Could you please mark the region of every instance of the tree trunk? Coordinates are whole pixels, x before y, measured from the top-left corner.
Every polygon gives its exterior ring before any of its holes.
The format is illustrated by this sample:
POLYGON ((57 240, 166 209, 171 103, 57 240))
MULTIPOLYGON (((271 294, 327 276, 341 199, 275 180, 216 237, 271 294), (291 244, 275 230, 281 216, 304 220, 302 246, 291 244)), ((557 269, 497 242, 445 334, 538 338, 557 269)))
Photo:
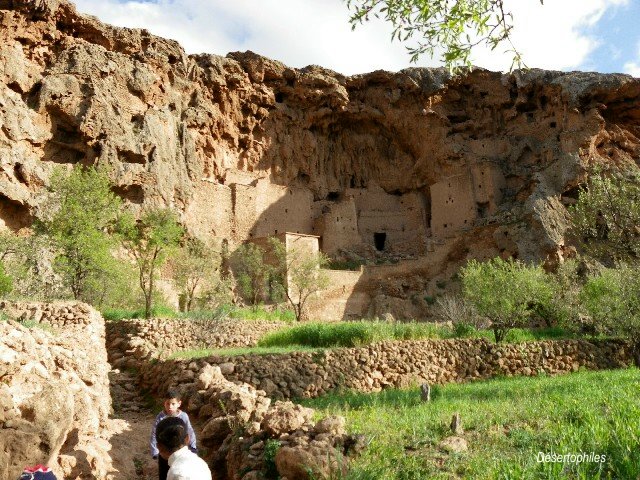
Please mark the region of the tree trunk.
POLYGON ((635 365, 640 368, 640 340, 633 345, 633 347, 632 354, 635 365))
POLYGON ((149 286, 147 294, 145 298, 145 318, 148 319, 151 317, 152 309, 152 305, 153 283, 153 269, 151 269, 149 277, 149 286))

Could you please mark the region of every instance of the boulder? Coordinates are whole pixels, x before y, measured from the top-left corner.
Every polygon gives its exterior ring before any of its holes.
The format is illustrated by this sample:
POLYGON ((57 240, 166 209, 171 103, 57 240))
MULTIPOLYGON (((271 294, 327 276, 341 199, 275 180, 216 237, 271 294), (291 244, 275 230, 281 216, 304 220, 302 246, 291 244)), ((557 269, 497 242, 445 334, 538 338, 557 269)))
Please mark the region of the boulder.
POLYGON ((293 403, 289 401, 283 402, 278 400, 273 407, 265 414, 262 424, 262 428, 269 434, 273 436, 278 436, 283 434, 292 432, 299 429, 304 425, 310 422, 314 413, 313 409, 307 408, 293 403))
POLYGON ((275 459, 275 463, 279 474, 282 477, 299 480, 316 480, 336 478, 343 478, 347 471, 348 467, 348 461, 336 450, 327 446, 323 447, 319 446, 301 446, 297 447, 283 447, 278 450, 275 459))

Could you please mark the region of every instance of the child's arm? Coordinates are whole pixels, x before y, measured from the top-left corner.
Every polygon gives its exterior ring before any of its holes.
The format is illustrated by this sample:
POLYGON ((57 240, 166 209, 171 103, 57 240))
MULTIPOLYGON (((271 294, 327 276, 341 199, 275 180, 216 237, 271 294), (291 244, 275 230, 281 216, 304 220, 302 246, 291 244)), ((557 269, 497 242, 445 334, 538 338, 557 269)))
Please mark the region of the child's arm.
POLYGON ((162 414, 158 414, 154 422, 154 424, 152 428, 150 442, 150 448, 152 457, 156 457, 159 455, 159 451, 157 447, 156 433, 156 429, 158 424, 162 419, 162 414))
POLYGON ((189 449, 194 452, 197 452, 196 439, 195 432, 190 422, 189 416, 185 411, 181 412, 181 416, 187 427, 187 432, 189 436, 189 449))

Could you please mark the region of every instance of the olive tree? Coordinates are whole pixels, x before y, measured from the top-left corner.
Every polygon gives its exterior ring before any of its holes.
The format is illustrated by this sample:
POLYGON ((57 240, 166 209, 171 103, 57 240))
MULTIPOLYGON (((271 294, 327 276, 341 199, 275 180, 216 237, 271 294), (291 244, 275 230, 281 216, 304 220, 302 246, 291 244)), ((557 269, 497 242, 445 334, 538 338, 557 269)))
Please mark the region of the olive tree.
POLYGON ((211 246, 196 238, 188 238, 171 260, 170 265, 173 279, 184 301, 184 311, 191 311, 198 291, 215 290, 221 282, 220 273, 221 255, 211 246))
POLYGON ((318 292, 326 288, 329 284, 329 279, 322 267, 328 263, 328 258, 320 252, 314 253, 294 247, 287 249, 285 243, 276 238, 272 237, 269 242, 277 262, 275 274, 280 280, 285 297, 293 309, 297 321, 305 320, 307 313, 306 308, 311 297, 318 292))
POLYGON ((122 245, 135 261, 138 271, 138 282, 145 298, 145 318, 151 317, 154 290, 157 273, 164 264, 168 256, 178 245, 183 235, 183 229, 179 224, 174 213, 170 209, 157 208, 144 211, 139 220, 135 220, 131 215, 123 216, 119 225, 119 230, 122 236, 122 245))
POLYGON ((476 260, 469 261, 467 265, 461 269, 461 275, 464 295, 475 307, 479 314, 486 317, 490 320, 496 342, 502 342, 510 329, 528 327, 528 322, 537 305, 548 303, 553 295, 553 290, 543 269, 539 266, 527 265, 521 262, 510 259, 504 260, 498 257, 486 262, 480 262, 476 260))
POLYGON ((121 207, 121 200, 111 191, 111 183, 105 171, 92 168, 77 167, 69 171, 58 168, 52 176, 49 188, 50 194, 42 209, 43 215, 35 224, 35 230, 38 235, 44 235, 49 239, 55 255, 53 266, 54 270, 70 290, 74 298, 90 302, 94 296, 96 288, 101 288, 114 266, 113 248, 116 240, 110 233, 116 223, 121 207))
POLYGON ((640 260, 640 170, 633 165, 624 170, 610 171, 598 170, 592 171, 585 184, 580 190, 577 203, 570 208, 571 231, 578 241, 586 254, 610 266, 620 261, 633 262, 640 260))
POLYGON ((231 256, 231 267, 234 274, 237 287, 240 294, 245 300, 255 306, 269 297, 268 293, 270 276, 273 274, 273 267, 266 262, 264 249, 253 243, 247 243, 237 247, 231 256))
POLYGON ((618 268, 603 268, 598 274, 592 276, 587 280, 580 293, 580 301, 591 318, 611 334, 627 338, 631 341, 635 363, 640 367, 640 268, 626 265, 619 265, 618 268))

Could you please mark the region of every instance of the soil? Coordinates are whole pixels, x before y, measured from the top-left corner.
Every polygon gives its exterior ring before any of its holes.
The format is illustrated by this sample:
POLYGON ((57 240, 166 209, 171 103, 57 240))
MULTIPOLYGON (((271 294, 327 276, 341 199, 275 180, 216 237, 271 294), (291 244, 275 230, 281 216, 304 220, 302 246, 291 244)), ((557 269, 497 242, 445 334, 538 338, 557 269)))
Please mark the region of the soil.
MULTIPOLYGON (((111 394, 113 401, 114 412, 108 422, 107 431, 108 440, 111 444, 112 448, 110 453, 113 464, 113 473, 108 477, 112 480, 145 480, 158 479, 157 460, 153 460, 150 453, 149 438, 154 419, 161 407, 154 407, 154 400, 142 396, 138 391, 138 387, 135 375, 130 372, 115 370, 110 371, 111 394)), ((195 422, 193 426, 197 436, 200 432, 195 422)))

